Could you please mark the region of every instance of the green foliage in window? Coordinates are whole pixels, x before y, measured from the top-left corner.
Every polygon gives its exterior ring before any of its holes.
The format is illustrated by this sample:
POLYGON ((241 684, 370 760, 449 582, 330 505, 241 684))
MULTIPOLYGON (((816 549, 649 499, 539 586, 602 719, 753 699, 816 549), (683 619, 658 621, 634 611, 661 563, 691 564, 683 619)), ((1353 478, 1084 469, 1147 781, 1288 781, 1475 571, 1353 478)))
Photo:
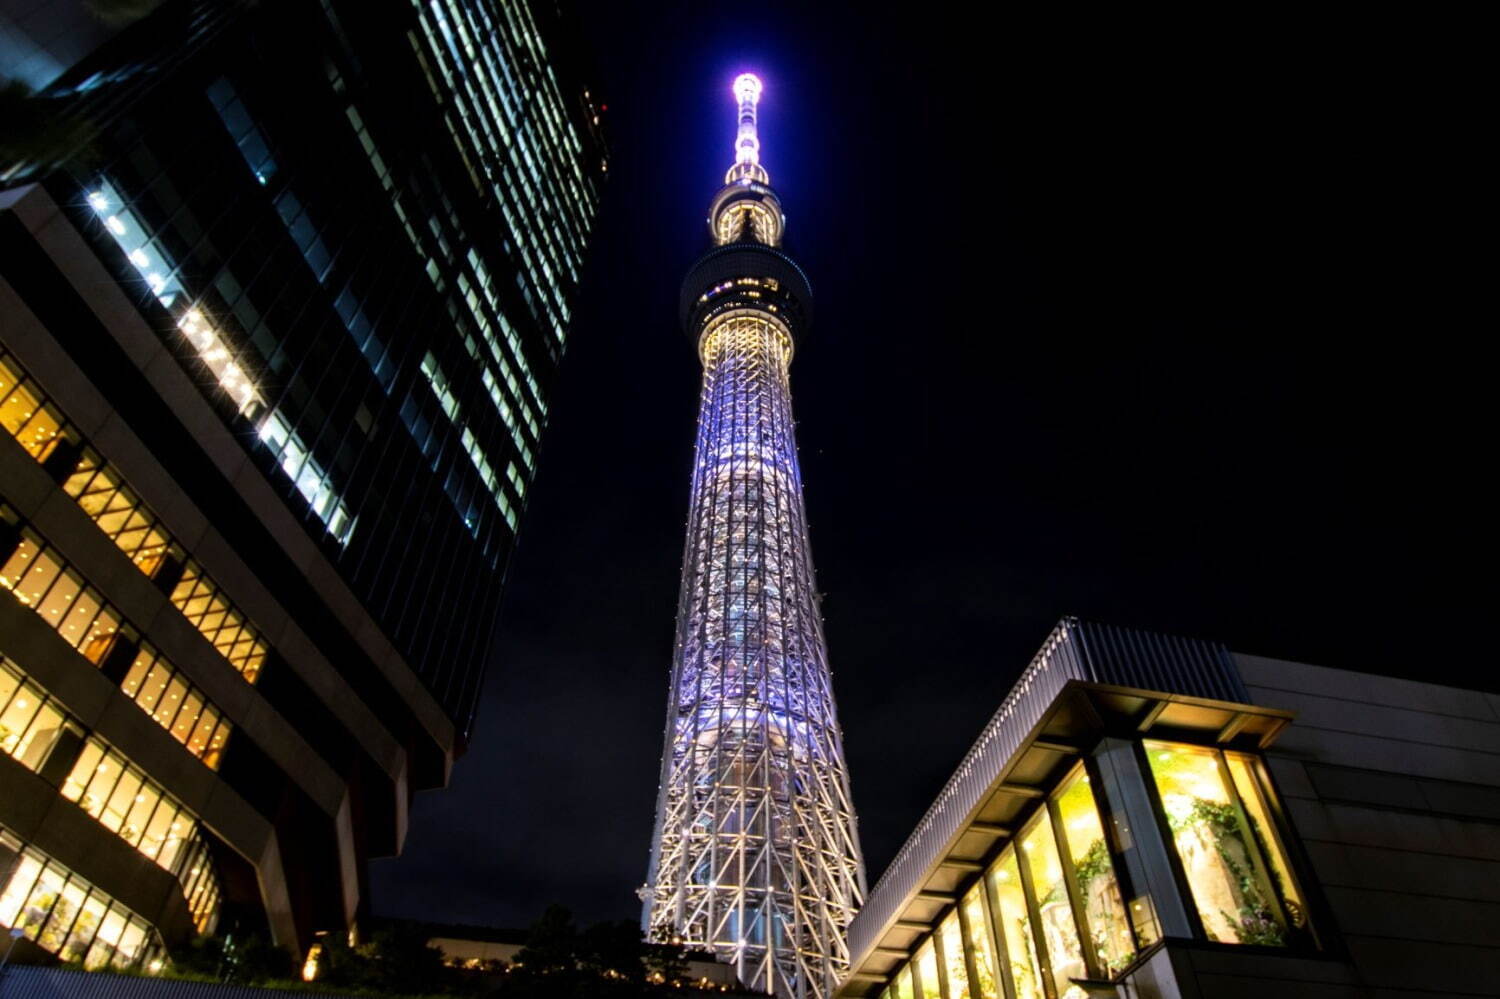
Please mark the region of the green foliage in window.
MULTIPOLYGON (((1262 892, 1259 881, 1248 858, 1248 847, 1243 838, 1236 810, 1233 805, 1195 798, 1192 809, 1179 821, 1171 821, 1174 833, 1185 828, 1207 829, 1211 833, 1216 851, 1234 882, 1241 903, 1237 913, 1221 912, 1226 921, 1236 927, 1240 943, 1279 947, 1285 945, 1284 929, 1262 892)), ((1208 932, 1210 939, 1215 939, 1212 932, 1208 932)))

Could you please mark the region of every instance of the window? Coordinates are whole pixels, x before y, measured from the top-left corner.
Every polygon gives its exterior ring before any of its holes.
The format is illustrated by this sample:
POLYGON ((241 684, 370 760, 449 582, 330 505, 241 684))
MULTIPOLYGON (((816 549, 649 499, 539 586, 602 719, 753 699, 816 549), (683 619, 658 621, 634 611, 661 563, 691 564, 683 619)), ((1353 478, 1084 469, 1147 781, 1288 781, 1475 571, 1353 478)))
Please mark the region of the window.
MULTIPOLYGON (((173 538, 152 511, 124 481, 122 476, 93 449, 83 446, 72 433, 68 439, 79 448, 69 454, 62 488, 142 573, 153 579, 169 563, 182 574, 169 599, 248 681, 254 683, 268 650, 256 631, 196 563, 174 549, 173 538)), ((43 448, 28 448, 40 462, 48 458, 63 417, 45 406, 44 398, 36 388, 14 388, 25 379, 16 364, 0 355, 0 398, 19 398, 24 392, 26 401, 15 413, 46 408, 52 429, 43 448)), ((73 643, 85 618, 101 610, 98 598, 89 591, 69 596, 66 587, 49 596, 55 607, 73 599, 74 610, 61 629, 73 643)), ((93 637, 106 643, 111 632, 105 623, 93 637)), ((29 589, 22 587, 22 602, 28 602, 29 589)), ((11 403, 0 403, 0 412, 11 403)))
POLYGON ((960 928, 958 910, 953 910, 942 922, 937 938, 941 948, 941 957, 946 987, 947 999, 970 999, 971 993, 963 946, 963 939, 960 928))
POLYGON ((20 526, 12 511, 0 504, 0 524, 13 524, 19 537, 11 554, 0 564, 0 588, 8 589, 23 605, 28 606, 91 662, 100 667, 110 655, 136 655, 121 686, 122 691, 186 748, 211 768, 217 768, 231 726, 203 694, 149 646, 121 633, 122 617, 94 591, 84 585, 57 553, 37 534, 20 526))
POLYGON ((1086 768, 1079 763, 1038 807, 980 878, 963 893, 956 907, 944 915, 908 967, 913 973, 913 999, 929 999, 928 984, 934 980, 924 964, 930 953, 946 999, 1084 999, 1086 993, 1074 980, 1111 978, 1135 961, 1139 945, 1126 912, 1102 815, 1086 768))
POLYGON ((15 599, 35 612, 70 644, 97 666, 111 646, 120 626, 119 614, 104 603, 101 596, 85 584, 41 538, 28 531, 23 531, 15 547, 0 564, 0 588, 10 590, 15 599))
POLYGON ((62 425, 62 418, 44 403, 44 399, 34 382, 29 383, 18 367, 7 357, 0 356, 0 425, 16 439, 28 453, 39 462, 45 461, 53 449, 62 425))
POLYGON ((78 729, 40 687, 30 681, 28 677, 0 655, 0 751, 12 757, 33 771, 40 771, 65 728, 78 729))
POLYGON ((1006 953, 1009 975, 1016 999, 1045 999, 1045 995, 1029 910, 1024 893, 1014 848, 1008 847, 990 869, 986 877, 990 889, 998 938, 1006 953))
POLYGON ((1306 910, 1282 846, 1267 813, 1257 763, 1250 757, 1192 745, 1147 741, 1144 746, 1167 825, 1205 934, 1210 941, 1271 946, 1287 946, 1290 932, 1307 930, 1306 910))
POLYGON ((936 951, 931 938, 918 951, 916 961, 916 999, 942 999, 938 977, 936 951))
POLYGON ((914 999, 911 964, 907 964, 902 967, 897 974, 890 991, 892 999, 914 999))
POLYGON ((66 961, 81 962, 90 970, 108 966, 127 968, 143 965, 154 972, 153 959, 162 949, 157 933, 142 919, 35 849, 24 846, 19 839, 0 829, 0 870, 9 874, 0 884, 0 924, 16 928, 38 945, 66 961))
POLYGON ((90 738, 62 786, 62 794, 154 862, 177 877, 200 933, 211 933, 217 918, 220 892, 206 842, 200 836, 197 818, 162 788, 99 739, 90 738))
POLYGON ((973 954, 974 976, 972 993, 975 999, 997 999, 1000 994, 998 966, 992 940, 992 928, 987 907, 984 902, 982 885, 977 885, 965 895, 962 904, 962 918, 967 931, 968 950, 973 954))
POLYGON ((1083 923, 1099 964, 1106 974, 1112 976, 1127 967, 1135 958, 1135 944, 1116 879, 1109 849, 1097 806, 1091 793, 1089 776, 1080 767, 1064 783, 1054 805, 1057 825, 1062 834, 1064 849, 1077 889, 1083 923))
POLYGON ((1050 816, 1043 810, 1021 837, 1021 857, 1025 859, 1021 874, 1041 930, 1042 943, 1056 993, 1062 999, 1086 999, 1086 993, 1071 984, 1071 979, 1089 977, 1081 943, 1050 816))
POLYGON ((231 728, 227 719, 178 673, 176 669, 149 646, 142 644, 121 685, 121 690, 190 752, 212 769, 217 769, 231 728))

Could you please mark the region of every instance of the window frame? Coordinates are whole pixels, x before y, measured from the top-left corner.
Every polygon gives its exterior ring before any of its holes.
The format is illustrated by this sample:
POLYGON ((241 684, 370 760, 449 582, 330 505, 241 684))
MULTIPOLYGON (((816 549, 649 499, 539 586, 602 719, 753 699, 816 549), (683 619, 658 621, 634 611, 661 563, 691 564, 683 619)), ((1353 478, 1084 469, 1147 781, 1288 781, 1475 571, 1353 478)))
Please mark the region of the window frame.
POLYGON ((1239 951, 1306 956, 1326 953, 1327 947, 1315 925, 1323 921, 1309 891, 1308 865, 1297 847, 1299 841, 1287 817, 1280 794, 1261 753, 1178 738, 1139 738, 1131 740, 1156 826, 1192 931, 1194 943, 1239 951), (1257 877, 1267 889, 1268 899, 1280 921, 1286 941, 1280 945, 1248 943, 1210 939, 1168 820, 1147 746, 1148 741, 1213 753, 1217 774, 1233 807, 1257 877), (1257 836, 1226 760, 1229 752, 1247 760, 1271 827, 1267 832, 1273 839, 1272 847, 1279 849, 1294 887, 1307 906, 1306 928, 1295 927, 1275 886, 1264 845, 1257 836))

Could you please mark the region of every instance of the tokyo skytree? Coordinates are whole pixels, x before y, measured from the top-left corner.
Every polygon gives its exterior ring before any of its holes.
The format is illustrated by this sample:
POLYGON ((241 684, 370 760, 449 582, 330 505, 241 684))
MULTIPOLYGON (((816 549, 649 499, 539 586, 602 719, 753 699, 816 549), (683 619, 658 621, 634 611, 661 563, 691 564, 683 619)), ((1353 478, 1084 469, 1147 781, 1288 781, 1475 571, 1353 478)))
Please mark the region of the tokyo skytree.
POLYGON ((733 83, 739 111, 734 163, 710 206, 708 222, 715 245, 691 269, 681 291, 680 316, 704 368, 658 807, 643 918, 648 934, 710 951, 734 966, 745 985, 787 998, 830 997, 849 964, 844 932, 865 896, 865 878, 813 575, 787 375, 795 349, 811 323, 813 301, 806 275, 780 247, 786 218, 760 159, 757 119, 761 80, 746 73, 733 83))

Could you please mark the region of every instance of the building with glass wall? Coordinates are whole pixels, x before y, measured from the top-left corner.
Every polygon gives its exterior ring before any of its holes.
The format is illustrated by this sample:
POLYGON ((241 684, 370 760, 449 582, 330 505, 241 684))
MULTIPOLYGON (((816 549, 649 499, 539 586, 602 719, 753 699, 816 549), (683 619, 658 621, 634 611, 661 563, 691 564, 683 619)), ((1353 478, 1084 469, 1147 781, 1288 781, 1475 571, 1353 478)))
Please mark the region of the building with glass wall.
POLYGON ((100 29, 96 47, 64 70, 61 40, 80 37, 40 9, 9 29, 5 43, 41 89, 31 106, 56 127, 0 165, 0 610, 0 924, 25 930, 16 957, 139 965, 196 930, 263 930, 298 954, 322 931, 350 926, 366 906, 366 860, 400 851, 413 792, 443 786, 469 735, 482 678, 492 656, 498 599, 531 484, 606 166, 596 110, 557 7, 517 0, 228 4, 170 0, 130 27, 100 29))
POLYGON ((1500 878, 1500 696, 1238 654, 1211 643, 1067 620, 1054 630, 880 880, 849 931, 853 968, 839 995, 885 999, 1212 999, 1493 994, 1500 878))

